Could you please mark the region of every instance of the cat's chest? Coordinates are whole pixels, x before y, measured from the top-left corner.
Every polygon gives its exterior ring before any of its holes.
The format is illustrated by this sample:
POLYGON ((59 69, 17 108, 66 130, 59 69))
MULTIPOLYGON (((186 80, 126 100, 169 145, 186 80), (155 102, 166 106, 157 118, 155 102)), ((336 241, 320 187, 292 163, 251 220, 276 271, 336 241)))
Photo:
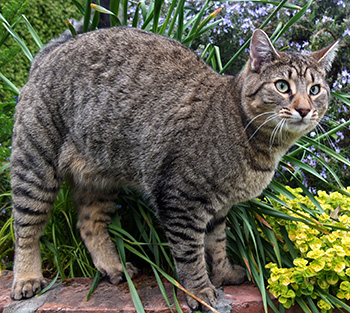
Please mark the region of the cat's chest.
POLYGON ((241 169, 238 174, 233 178, 229 179, 224 183, 226 191, 229 196, 227 200, 229 205, 232 205, 244 202, 255 198, 259 196, 268 185, 272 179, 275 171, 273 167, 270 170, 256 169, 247 166, 241 169))

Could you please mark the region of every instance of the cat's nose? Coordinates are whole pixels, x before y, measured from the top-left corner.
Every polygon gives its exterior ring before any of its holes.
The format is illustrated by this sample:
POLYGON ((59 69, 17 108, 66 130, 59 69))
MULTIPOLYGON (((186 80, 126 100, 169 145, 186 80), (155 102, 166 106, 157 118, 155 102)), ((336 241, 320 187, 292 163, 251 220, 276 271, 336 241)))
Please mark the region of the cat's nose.
POLYGON ((300 115, 303 119, 310 111, 310 109, 306 108, 297 108, 296 110, 300 115))

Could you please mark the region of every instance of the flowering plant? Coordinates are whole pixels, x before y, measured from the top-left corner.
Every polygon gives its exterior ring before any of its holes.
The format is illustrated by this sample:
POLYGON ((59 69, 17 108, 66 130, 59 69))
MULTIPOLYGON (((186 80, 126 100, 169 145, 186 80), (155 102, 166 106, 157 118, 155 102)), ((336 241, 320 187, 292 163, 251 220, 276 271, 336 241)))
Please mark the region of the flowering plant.
MULTIPOLYGON (((302 189, 294 189, 295 199, 291 200, 282 195, 278 197, 286 204, 276 202, 273 206, 297 219, 293 220, 278 220, 270 216, 265 219, 278 234, 277 227, 282 223, 288 233, 288 237, 294 247, 284 244, 285 251, 289 251, 294 258, 292 267, 287 268, 271 262, 265 266, 271 271, 268 281, 268 290, 287 308, 293 305, 296 297, 309 296, 315 300, 322 313, 328 312, 333 309, 333 304, 327 300, 327 296, 332 295, 341 300, 350 300, 350 197, 337 192, 327 193, 319 190, 316 199, 322 207, 321 211, 315 216, 314 212, 319 210, 309 198, 301 195, 302 189), (298 220, 301 216, 315 222, 317 226, 306 224, 298 220), (310 210, 310 214, 304 213, 310 210), (314 220, 316 216, 318 222, 314 220)), ((350 191, 349 186, 346 191, 350 191)))

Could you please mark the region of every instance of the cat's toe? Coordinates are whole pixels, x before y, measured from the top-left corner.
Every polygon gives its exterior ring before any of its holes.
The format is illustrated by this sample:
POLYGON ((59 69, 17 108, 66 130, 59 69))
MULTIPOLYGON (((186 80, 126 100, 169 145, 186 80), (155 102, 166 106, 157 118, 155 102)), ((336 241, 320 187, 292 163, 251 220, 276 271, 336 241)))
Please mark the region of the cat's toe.
MULTIPOLYGON (((110 283, 115 285, 120 283, 121 282, 125 281, 125 274, 121 266, 120 270, 119 267, 117 268, 113 269, 115 270, 104 271, 105 275, 107 276, 110 283)), ((138 270, 132 263, 128 262, 126 264, 126 268, 127 272, 130 277, 131 278, 135 277, 138 272, 138 270)))
MULTIPOLYGON (((212 307, 216 307, 215 306, 217 302, 218 293, 215 287, 213 286, 209 286, 202 289, 198 292, 193 292, 194 295, 204 302, 208 304, 212 307)), ((196 310, 200 309, 202 306, 197 300, 187 295, 186 296, 187 303, 191 310, 195 311, 196 310)))
POLYGON ((128 262, 126 264, 126 269, 130 277, 132 278, 136 276, 139 270, 132 264, 132 263, 128 262))
POLYGON ((47 286, 47 282, 42 278, 34 278, 36 279, 18 280, 13 283, 13 284, 11 292, 11 298, 15 300, 19 300, 23 299, 30 298, 37 294, 43 289, 47 286))
POLYGON ((114 271, 116 272, 109 273, 106 275, 108 278, 108 280, 111 284, 116 285, 124 281, 124 273, 121 271, 114 271))

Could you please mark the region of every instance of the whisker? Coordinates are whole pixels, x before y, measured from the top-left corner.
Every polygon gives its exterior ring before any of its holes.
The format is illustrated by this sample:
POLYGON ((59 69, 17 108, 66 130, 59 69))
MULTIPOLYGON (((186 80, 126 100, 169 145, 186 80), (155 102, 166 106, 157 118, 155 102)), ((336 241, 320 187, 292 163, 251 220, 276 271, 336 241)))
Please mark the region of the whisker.
POLYGON ((282 120, 282 124, 279 131, 279 145, 282 145, 283 141, 283 129, 286 122, 286 120, 284 117, 282 120))
POLYGON ((277 115, 274 111, 269 111, 271 112, 265 112, 258 115, 251 120, 250 121, 245 127, 245 130, 249 127, 252 122, 261 116, 268 114, 273 114, 273 113, 277 115))
MULTIPOLYGON (((329 145, 330 146, 334 149, 336 148, 335 144, 332 142, 329 136, 326 136, 327 141, 329 145)), ((316 127, 322 131, 322 133, 326 134, 327 133, 325 129, 322 127, 320 123, 318 123, 316 127)))
POLYGON ((270 149, 272 148, 276 138, 276 137, 278 133, 280 138, 279 137, 278 143, 281 144, 282 142, 282 130, 286 119, 282 119, 282 120, 278 122, 278 123, 273 130, 270 136, 270 149))
POLYGON ((265 121, 258 127, 250 137, 248 140, 248 143, 260 129, 262 127, 267 123, 274 119, 274 118, 278 116, 277 114, 273 114, 272 116, 267 117, 265 121))

